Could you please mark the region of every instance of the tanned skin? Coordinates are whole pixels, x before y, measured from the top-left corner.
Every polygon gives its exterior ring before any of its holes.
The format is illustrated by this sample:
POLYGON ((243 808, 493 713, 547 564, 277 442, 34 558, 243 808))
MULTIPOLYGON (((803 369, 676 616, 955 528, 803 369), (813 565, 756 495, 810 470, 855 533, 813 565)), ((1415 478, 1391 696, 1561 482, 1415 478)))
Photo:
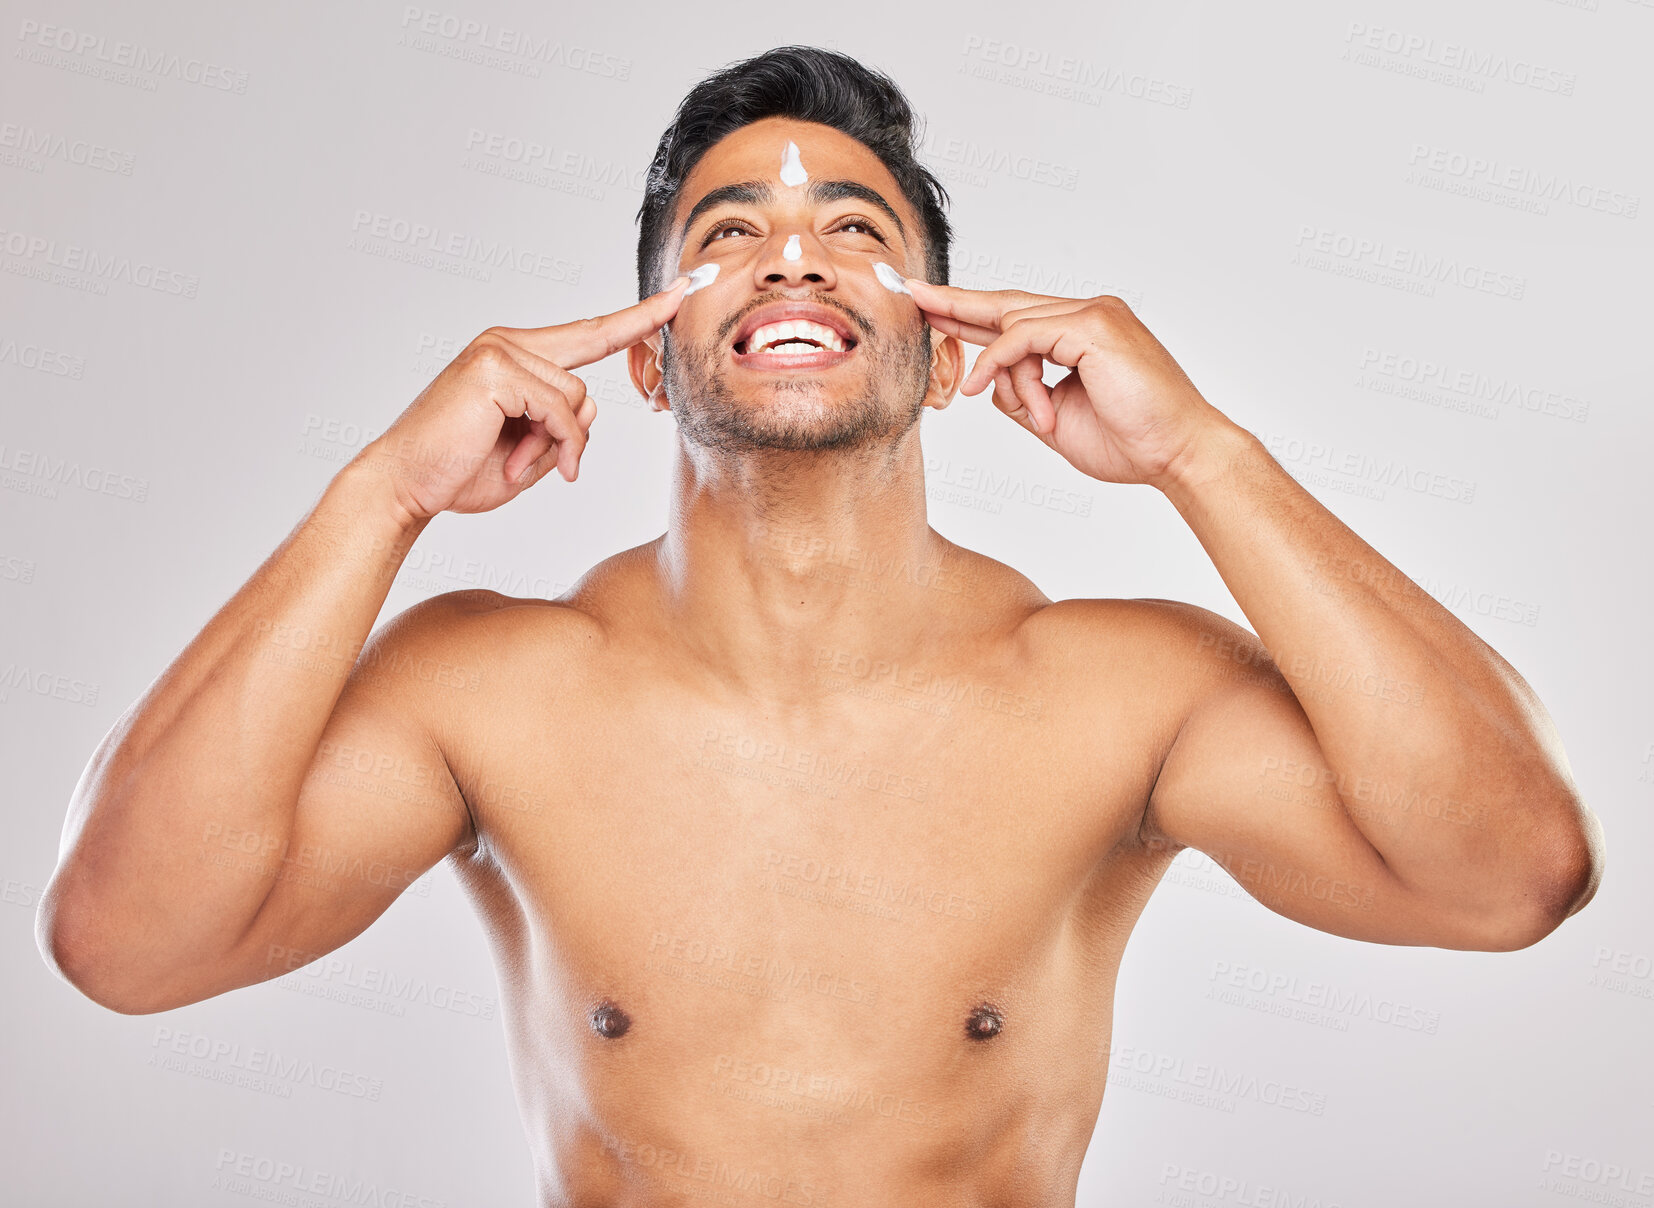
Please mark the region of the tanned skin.
POLYGON ((702 1203, 888 1206, 1070 1205, 1104 1090, 1116 973, 1128 936, 1170 860, 1186 846, 1208 853, 1268 908, 1309 927, 1367 942, 1496 951, 1534 944, 1590 899, 1602 872, 1601 827, 1579 798, 1554 726, 1528 685, 1500 656, 1316 501, 1198 391, 1124 302, 939 287, 909 276, 910 297, 879 285, 872 263, 923 274, 919 218, 867 147, 823 125, 770 118, 733 132, 698 161, 681 194, 660 278, 717 262, 718 279, 685 299, 685 279, 615 314, 546 328, 486 330, 333 482, 293 532, 110 731, 78 784, 39 924, 42 950, 71 984, 116 1012, 161 1012, 276 977, 357 937, 412 880, 446 858, 484 920, 498 968, 510 1056, 544 1206, 702 1203), (947 541, 928 525, 918 415, 991 385, 998 410, 1087 476, 1162 491, 1201 542, 1253 629, 1188 604, 1152 599, 1049 599, 1018 571, 947 541), (603 561, 556 601, 448 592, 373 628, 403 556, 434 515, 499 508, 552 470, 573 482, 597 408, 572 370, 621 351, 650 406, 678 412, 670 517, 662 536, 603 561), (742 321, 774 301, 811 301, 840 319, 856 345, 824 368, 756 368, 732 347, 742 321), (834 197, 776 180, 789 139, 812 178, 871 189, 834 197), (765 183, 748 199, 690 211, 716 187, 765 183), (1071 370, 1046 388, 1043 362, 1071 370), (968 378, 964 343, 982 347, 968 378))

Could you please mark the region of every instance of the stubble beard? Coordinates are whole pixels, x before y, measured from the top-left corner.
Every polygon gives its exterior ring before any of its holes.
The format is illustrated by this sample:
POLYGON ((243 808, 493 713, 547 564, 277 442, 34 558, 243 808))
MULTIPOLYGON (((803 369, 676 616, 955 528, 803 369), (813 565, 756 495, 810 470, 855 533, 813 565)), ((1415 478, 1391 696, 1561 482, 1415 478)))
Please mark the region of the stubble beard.
POLYGON ((667 328, 662 337, 662 367, 664 383, 679 429, 687 439, 711 451, 730 455, 766 450, 813 452, 854 449, 896 439, 918 422, 928 384, 932 351, 926 321, 917 314, 915 324, 881 339, 864 338, 855 351, 866 361, 860 385, 847 397, 833 397, 819 379, 801 374, 776 374, 754 388, 748 401, 737 399, 727 379, 723 336, 706 345, 680 342, 667 328))

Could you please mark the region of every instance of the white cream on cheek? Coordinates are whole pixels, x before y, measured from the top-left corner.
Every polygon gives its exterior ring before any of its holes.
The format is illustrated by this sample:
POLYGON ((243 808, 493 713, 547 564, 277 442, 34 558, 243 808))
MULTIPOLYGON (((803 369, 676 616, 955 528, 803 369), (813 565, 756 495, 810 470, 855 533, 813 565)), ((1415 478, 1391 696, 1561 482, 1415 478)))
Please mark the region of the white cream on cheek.
POLYGON ((808 174, 802 164, 797 144, 788 140, 784 153, 779 175, 782 184, 789 187, 796 187, 808 181, 808 174))
POLYGON ((911 291, 904 282, 903 276, 885 262, 874 262, 873 267, 874 275, 880 283, 888 290, 892 292, 911 296, 911 291))
POLYGON ((705 263, 689 271, 690 283, 682 297, 686 297, 714 281, 718 275, 721 266, 717 263, 705 263))
POLYGON ((794 234, 789 236, 782 250, 783 260, 794 261, 801 259, 801 243, 798 235, 794 234))

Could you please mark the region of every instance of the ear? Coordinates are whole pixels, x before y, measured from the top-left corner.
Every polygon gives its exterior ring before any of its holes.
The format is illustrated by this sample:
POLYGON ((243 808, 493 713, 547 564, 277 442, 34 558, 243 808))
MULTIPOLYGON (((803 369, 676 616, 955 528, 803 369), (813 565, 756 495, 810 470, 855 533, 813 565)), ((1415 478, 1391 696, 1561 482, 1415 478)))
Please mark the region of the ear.
POLYGON ((955 336, 943 336, 927 324, 932 341, 933 351, 929 383, 923 404, 941 410, 946 408, 956 395, 966 373, 965 354, 962 342, 955 336))
POLYGON ((631 379, 651 409, 656 411, 669 410, 670 406, 663 383, 663 372, 661 364, 661 334, 657 332, 630 346, 627 350, 627 364, 631 379))

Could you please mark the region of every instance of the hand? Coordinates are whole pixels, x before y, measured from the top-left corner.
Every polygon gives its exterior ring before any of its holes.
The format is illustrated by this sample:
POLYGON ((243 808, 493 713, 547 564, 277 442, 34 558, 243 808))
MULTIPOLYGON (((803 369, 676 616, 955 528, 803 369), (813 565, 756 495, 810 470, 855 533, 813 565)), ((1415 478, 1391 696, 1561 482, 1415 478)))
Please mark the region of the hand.
POLYGON ((960 389, 969 397, 994 382, 993 403, 1084 473, 1106 482, 1164 485, 1207 433, 1232 423, 1204 399, 1177 363, 1122 299, 1108 295, 1087 299, 1065 299, 1012 290, 980 291, 905 280, 926 319, 938 331, 984 347, 960 389), (1072 369, 1056 386, 1047 388, 1042 379, 1045 359, 1072 369))
POLYGON ((568 371, 616 353, 659 331, 677 312, 689 277, 683 275, 658 294, 611 314, 538 329, 489 328, 457 355, 382 436, 370 443, 356 459, 365 469, 383 474, 411 519, 426 520, 443 511, 469 513, 489 511, 514 498, 556 465, 566 481, 574 481, 597 408, 582 380, 568 371))

